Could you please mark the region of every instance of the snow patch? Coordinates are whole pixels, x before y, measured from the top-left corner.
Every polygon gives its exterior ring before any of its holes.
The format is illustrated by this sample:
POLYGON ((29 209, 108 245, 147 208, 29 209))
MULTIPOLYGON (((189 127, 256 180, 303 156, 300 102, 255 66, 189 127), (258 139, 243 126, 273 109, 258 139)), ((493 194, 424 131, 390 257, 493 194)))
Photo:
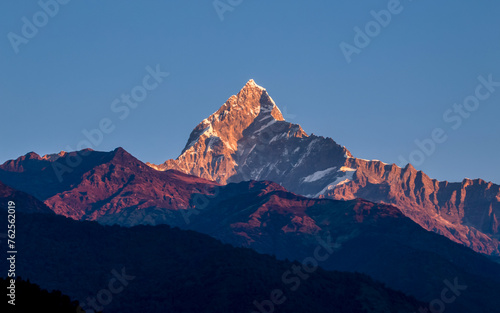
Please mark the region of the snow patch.
POLYGON ((272 138, 269 142, 270 143, 279 139, 287 136, 287 134, 286 133, 282 133, 284 134, 277 135, 272 138))
POLYGON ((276 122, 278 121, 274 119, 273 120, 269 122, 265 125, 260 128, 256 131, 254 132, 257 133, 258 133, 262 131, 263 130, 276 122))
POLYGON ((385 165, 387 165, 389 164, 376 159, 370 160, 358 158, 355 159, 360 160, 367 162, 379 162, 385 165))
POLYGON ((266 90, 266 89, 259 85, 255 83, 256 82, 252 79, 250 79, 247 83, 247 85, 251 86, 256 87, 262 90, 266 90))
POLYGON ((304 178, 303 179, 304 182, 313 182, 318 180, 322 178, 328 174, 336 170, 337 167, 332 167, 327 169, 319 171, 307 176, 304 178))
POLYGON ((345 174, 339 177, 334 181, 326 186, 318 193, 313 197, 319 197, 319 196, 324 194, 326 191, 335 189, 336 187, 347 183, 352 180, 354 173, 356 170, 349 168, 342 167, 345 169, 343 171, 341 167, 341 171, 345 172, 345 174))
POLYGON ((259 180, 260 177, 262 172, 264 169, 264 167, 259 168, 261 169, 256 169, 251 172, 251 175, 252 179, 259 180))
POLYGON ((343 166, 340 168, 340 171, 345 172, 352 172, 357 170, 355 169, 343 166))
POLYGON ((294 167, 298 167, 311 152, 313 147, 315 143, 319 141, 319 139, 314 139, 308 144, 306 152, 304 153, 303 154, 298 161, 294 166, 294 167))
POLYGON ((248 153, 249 154, 253 151, 256 146, 256 144, 254 144, 250 149, 248 153))

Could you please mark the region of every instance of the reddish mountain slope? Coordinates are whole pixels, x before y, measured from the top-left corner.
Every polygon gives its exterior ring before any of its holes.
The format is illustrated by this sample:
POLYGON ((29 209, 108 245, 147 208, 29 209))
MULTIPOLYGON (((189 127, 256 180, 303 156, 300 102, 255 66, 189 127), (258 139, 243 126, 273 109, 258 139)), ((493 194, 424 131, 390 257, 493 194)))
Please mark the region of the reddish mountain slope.
POLYGON ((347 161, 347 165, 357 169, 352 180, 325 192, 324 196, 339 199, 346 199, 363 198, 372 201, 394 204, 408 216, 425 228, 444 235, 449 238, 470 247, 479 252, 498 255, 499 251, 498 217, 500 213, 500 186, 480 179, 473 180, 465 179, 460 183, 450 183, 429 178, 425 173, 418 171, 411 165, 402 168, 377 161, 368 161, 352 158, 347 161))
POLYGON ((69 158, 76 156, 76 152, 69 153, 57 159, 48 160, 32 153, 13 161, 9 161, 0 167, 0 178, 19 189, 38 196, 42 200, 56 213, 79 220, 95 220, 102 216, 112 215, 128 221, 133 224, 150 223, 158 223, 157 218, 167 222, 169 217, 166 212, 186 207, 193 192, 209 193, 217 184, 206 180, 174 171, 159 172, 147 166, 132 156, 121 147, 111 152, 103 152, 87 151, 87 155, 82 157, 82 163, 63 176, 63 181, 59 182, 54 171, 54 162, 64 165, 68 165, 69 158))

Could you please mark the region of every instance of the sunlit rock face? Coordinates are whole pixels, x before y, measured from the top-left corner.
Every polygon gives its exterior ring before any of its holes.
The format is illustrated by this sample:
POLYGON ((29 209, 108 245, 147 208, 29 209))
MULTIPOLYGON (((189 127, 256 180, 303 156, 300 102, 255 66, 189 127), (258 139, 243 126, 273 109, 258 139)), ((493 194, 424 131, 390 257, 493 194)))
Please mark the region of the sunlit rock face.
POLYGON ((500 186, 480 180, 465 179, 461 184, 434 180, 409 165, 403 168, 376 160, 355 159, 346 148, 339 145, 331 138, 307 134, 299 125, 285 121, 280 111, 265 89, 250 80, 237 95, 233 95, 212 115, 198 124, 192 132, 184 149, 178 158, 159 165, 147 164, 158 170, 174 169, 221 183, 255 180, 267 180, 275 182, 292 192, 310 197, 322 197, 347 200, 358 198, 396 205, 409 217, 426 229, 436 232, 477 251, 489 254, 499 254, 500 186))

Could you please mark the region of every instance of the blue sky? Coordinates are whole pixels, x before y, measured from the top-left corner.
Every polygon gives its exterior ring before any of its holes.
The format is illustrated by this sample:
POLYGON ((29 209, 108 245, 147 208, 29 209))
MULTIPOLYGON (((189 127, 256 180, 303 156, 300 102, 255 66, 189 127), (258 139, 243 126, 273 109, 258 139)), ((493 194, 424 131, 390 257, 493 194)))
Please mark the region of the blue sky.
POLYGON ((109 118, 114 129, 94 148, 107 151, 121 146, 143 161, 158 163, 177 157, 184 146, 191 130, 203 119, 212 113, 251 78, 267 90, 291 122, 298 123, 309 133, 331 137, 358 157, 400 164, 400 157, 419 161, 415 166, 435 178, 459 181, 464 177, 484 179, 500 183, 500 122, 500 87, 490 92, 483 86, 481 101, 458 126, 449 119, 460 114, 451 112, 446 122, 442 115, 466 98, 473 99, 481 76, 500 82, 500 1, 456 1, 404 0, 397 6, 393 1, 305 1, 223 0, 231 9, 219 15, 211 1, 73 1, 63 4, 45 20, 38 1, 5 1, 0 4, 0 96, 0 162, 34 151, 42 155, 74 148, 85 138, 81 131, 97 128, 101 120, 109 118), (117 112, 111 111, 111 103, 143 83, 149 67, 154 70, 157 66, 168 75, 122 120, 117 112), (341 42, 355 46, 355 26, 365 32, 367 24, 374 27, 372 11, 388 10, 388 6, 396 8, 389 22, 378 31, 374 28, 368 45, 352 55, 350 64, 340 49, 341 42), (434 141, 434 148, 426 152, 415 144, 415 139, 428 143, 437 127, 445 132, 446 140, 434 141), (37 33, 26 39, 23 34, 24 17, 31 22, 37 18, 37 33), (23 43, 10 43, 14 35, 25 38, 23 43))

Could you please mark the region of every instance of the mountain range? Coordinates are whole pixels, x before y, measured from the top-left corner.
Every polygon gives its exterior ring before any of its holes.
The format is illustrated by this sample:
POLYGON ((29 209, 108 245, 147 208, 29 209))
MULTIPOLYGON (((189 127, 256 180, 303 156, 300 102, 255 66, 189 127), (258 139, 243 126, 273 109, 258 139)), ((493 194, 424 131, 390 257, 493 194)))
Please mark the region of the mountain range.
MULTIPOLYGON (((137 236, 146 240, 139 225, 147 225, 155 230, 146 230, 151 241, 171 234, 163 224, 183 229, 205 234, 232 246, 252 249, 260 253, 275 256, 277 263, 289 261, 308 263, 319 247, 327 247, 329 253, 317 265, 328 271, 360 272, 427 303, 439 298, 448 284, 465 286, 465 290, 445 307, 452 312, 496 312, 500 303, 495 296, 500 290, 500 264, 494 262, 499 255, 498 217, 500 213, 500 186, 478 179, 454 183, 435 181, 409 164, 404 168, 374 160, 358 159, 332 139, 308 134, 298 125, 287 122, 266 90, 250 80, 237 95, 231 97, 213 114, 195 127, 179 157, 159 165, 143 163, 122 148, 107 152, 85 150, 41 156, 33 152, 0 165, 0 200, 17 199, 19 211, 38 231, 45 244, 57 240, 47 235, 50 224, 69 229, 82 227, 82 235, 94 231, 110 238, 137 236), (97 228, 96 223, 79 225, 84 221, 96 221, 103 225, 120 225, 128 228, 97 228), (75 222, 56 217, 53 213, 79 221, 75 222), (122 235, 113 237, 113 230, 122 235)), ((83 296, 74 286, 53 284, 49 277, 41 274, 48 262, 41 261, 37 270, 23 269, 29 276, 38 277, 41 287, 58 289, 73 297, 83 296)), ((148 246, 147 251, 162 249, 157 246, 148 246)), ((64 238, 62 245, 72 245, 71 241, 64 238)), ((404 300, 409 308, 417 302, 404 300)), ((25 228, 26 239, 34 235, 25 228)), ((26 257, 35 258, 36 248, 26 257)), ((134 258, 132 254, 123 251, 127 258, 134 258)), ((88 249, 90 255, 102 253, 88 249)), ((93 245, 86 236, 85 245, 93 245)), ((101 258, 110 258, 107 251, 101 258)))
MULTIPOLYGON (((314 254, 316 248, 322 244, 332 249, 331 256, 319 263, 323 269, 365 273, 393 288, 414 296, 421 301, 431 301, 442 291, 443 281, 456 279, 467 284, 467 291, 451 307, 456 312, 468 311, 480 307, 486 310, 499 305, 491 293, 500 291, 500 266, 483 256, 444 237, 425 230, 392 205, 378 204, 360 199, 346 201, 308 198, 289 192, 281 185, 267 181, 247 181, 223 185, 173 170, 158 171, 146 165, 120 147, 110 152, 86 151, 82 167, 66 174, 62 183, 56 179, 52 166, 54 162, 66 163, 78 153, 67 153, 56 160, 31 153, 7 164, 0 172, 0 179, 22 191, 3 185, 10 191, 3 200, 27 198, 36 203, 30 207, 41 208, 33 212, 53 212, 77 220, 97 221, 102 224, 128 226, 166 224, 207 234, 233 246, 251 248, 258 252, 275 256, 281 260, 303 261, 314 254), (44 197, 39 200, 24 192, 44 197)), ((45 288, 55 288, 75 296, 62 286, 43 286, 44 280, 35 281, 45 288)), ((24 206, 18 205, 20 211, 24 206)))
POLYGON ((409 164, 403 168, 376 160, 356 159, 346 148, 337 144, 333 139, 308 134, 298 125, 285 121, 279 109, 264 88, 250 80, 237 94, 230 97, 217 111, 198 124, 190 134, 187 144, 178 158, 159 165, 147 164, 158 170, 174 169, 224 184, 249 180, 267 180, 275 182, 292 192, 306 196, 348 200, 361 198, 375 202, 396 205, 402 212, 424 228, 435 232, 482 253, 499 255, 500 185, 478 179, 453 183, 432 179, 409 164))

